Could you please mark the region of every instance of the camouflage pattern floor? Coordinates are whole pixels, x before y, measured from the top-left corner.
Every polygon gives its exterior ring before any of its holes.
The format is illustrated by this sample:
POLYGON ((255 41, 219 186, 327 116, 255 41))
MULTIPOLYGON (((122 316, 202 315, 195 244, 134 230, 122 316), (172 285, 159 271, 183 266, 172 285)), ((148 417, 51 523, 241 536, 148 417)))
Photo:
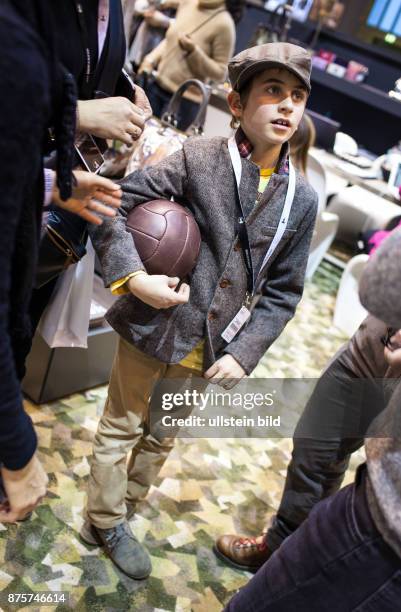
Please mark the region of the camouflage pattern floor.
MULTIPOLYGON (((146 499, 131 522, 132 530, 150 552, 153 568, 151 577, 145 581, 134 581, 124 576, 98 548, 90 547, 80 542, 78 533, 82 524, 92 440, 106 395, 106 388, 102 387, 46 405, 36 406, 27 402, 26 407, 35 424, 39 439, 40 457, 50 478, 49 495, 28 521, 6 528, 0 524, 0 590, 2 594, 1 608, 8 611, 23 607, 7 604, 7 594, 58 591, 68 591, 69 601, 54 608, 58 610, 97 611, 130 610, 134 611, 219 612, 236 591, 249 580, 250 574, 226 567, 216 559, 212 551, 213 540, 220 534, 234 532, 259 534, 277 508, 291 451, 291 439, 217 439, 179 440, 146 499)), ((307 287, 296 316, 258 366, 255 377, 315 377, 346 338, 331 325, 339 272, 328 264, 323 264, 307 287)), ((360 451, 353 458, 346 480, 351 481, 356 466, 363 456, 360 451)), ((39 604, 29 604, 25 610, 51 609, 39 604)))

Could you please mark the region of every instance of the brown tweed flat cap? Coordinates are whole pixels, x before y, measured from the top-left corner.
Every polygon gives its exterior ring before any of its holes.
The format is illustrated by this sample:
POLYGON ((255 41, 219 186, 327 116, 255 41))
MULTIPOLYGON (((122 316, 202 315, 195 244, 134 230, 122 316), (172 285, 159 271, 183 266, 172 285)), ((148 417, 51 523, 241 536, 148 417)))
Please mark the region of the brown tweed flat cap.
POLYGON ((279 42, 277 43, 269 43, 252 47, 241 52, 231 59, 228 66, 229 79, 234 90, 240 91, 248 80, 255 74, 268 68, 279 67, 285 68, 291 72, 300 79, 310 93, 311 87, 310 79, 311 69, 311 54, 300 46, 288 43, 279 42))

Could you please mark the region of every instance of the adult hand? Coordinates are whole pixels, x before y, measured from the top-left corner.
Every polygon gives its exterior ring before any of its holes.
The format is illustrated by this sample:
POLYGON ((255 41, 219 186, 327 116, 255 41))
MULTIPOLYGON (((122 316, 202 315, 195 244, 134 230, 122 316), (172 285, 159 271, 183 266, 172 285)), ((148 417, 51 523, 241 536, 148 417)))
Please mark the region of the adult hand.
POLYGON ((390 347, 385 347, 384 351, 384 355, 387 362, 392 368, 397 369, 401 368, 401 330, 398 330, 390 339, 390 347))
POLYGON ((35 453, 32 458, 26 466, 19 470, 9 470, 4 467, 1 468, 1 473, 3 480, 4 487, 8 500, 0 509, 0 523, 11 523, 22 519, 37 506, 46 494, 48 478, 35 453))
POLYGON ((140 65, 138 69, 137 74, 140 75, 144 73, 151 73, 153 69, 153 64, 146 59, 148 58, 145 57, 140 65))
POLYGON ((136 84, 135 87, 135 102, 136 106, 140 108, 143 112, 145 116, 145 120, 149 119, 152 115, 153 112, 149 101, 144 90, 136 84))
MULTIPOLYGON (((134 140, 138 139, 142 133, 146 119, 150 117, 151 113, 149 102, 145 104, 142 96, 142 102, 137 102, 137 87, 136 90, 136 104, 124 97, 110 97, 106 98, 82 101, 78 101, 78 123, 77 127, 78 131, 88 133, 104 139, 112 139, 119 140, 128 145, 132 145, 134 140)), ((141 94, 139 94, 139 100, 141 100, 141 94)))
POLYGON ((87 221, 97 225, 101 225, 103 221, 99 214, 109 217, 113 217, 117 214, 115 209, 120 206, 122 193, 121 188, 111 180, 86 171, 73 171, 77 182, 72 191, 72 197, 65 201, 61 200, 57 186, 54 187, 52 201, 60 207, 73 213, 78 215, 87 221))
POLYGON ((184 50, 190 53, 191 52, 195 49, 195 44, 191 38, 190 36, 183 34, 178 37, 178 42, 180 47, 184 50))
POLYGON ((227 390, 233 388, 240 380, 246 376, 246 373, 237 361, 229 354, 226 354, 216 361, 204 374, 204 378, 213 384, 217 384, 227 390))
POLYGON ((170 24, 170 19, 160 11, 154 9, 150 9, 144 12, 144 17, 145 21, 151 26, 161 28, 167 29, 170 24))
POLYGON ((131 293, 147 304, 157 309, 169 308, 179 304, 187 303, 189 299, 190 289, 187 283, 183 283, 177 293, 175 289, 181 280, 177 277, 169 277, 165 275, 156 275, 140 274, 128 280, 127 285, 131 293))

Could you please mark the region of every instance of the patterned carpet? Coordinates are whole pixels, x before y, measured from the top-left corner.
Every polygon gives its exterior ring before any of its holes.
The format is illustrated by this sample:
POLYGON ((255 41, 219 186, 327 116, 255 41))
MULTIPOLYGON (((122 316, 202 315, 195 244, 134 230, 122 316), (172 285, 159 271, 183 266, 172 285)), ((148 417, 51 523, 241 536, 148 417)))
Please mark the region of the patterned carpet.
MULTIPOLYGON (((134 581, 121 574, 100 550, 80 543, 78 533, 81 525, 91 450, 91 443, 104 402, 106 388, 102 387, 43 406, 25 405, 37 428, 41 459, 50 477, 49 495, 29 521, 6 528, 0 524, 0 588, 3 592, 1 606, 5 610, 22 609, 5 603, 9 592, 68 591, 70 602, 58 605, 57 610, 98 611, 130 610, 134 611, 219 612, 235 591, 249 580, 249 574, 226 567, 214 557, 211 549, 215 536, 229 532, 260 533, 278 505, 291 449, 291 439, 257 439, 243 440, 219 439, 179 440, 146 499, 131 523, 134 533, 147 547, 152 557, 153 571, 148 581, 134 581)), ((256 377, 315 377, 345 339, 331 324, 339 272, 328 264, 323 264, 308 285, 295 318, 261 362, 255 372, 256 377)), ((361 461, 362 453, 353 458, 347 480, 351 479, 355 466, 361 461)), ((31 604, 23 609, 39 610, 45 607, 31 604)))

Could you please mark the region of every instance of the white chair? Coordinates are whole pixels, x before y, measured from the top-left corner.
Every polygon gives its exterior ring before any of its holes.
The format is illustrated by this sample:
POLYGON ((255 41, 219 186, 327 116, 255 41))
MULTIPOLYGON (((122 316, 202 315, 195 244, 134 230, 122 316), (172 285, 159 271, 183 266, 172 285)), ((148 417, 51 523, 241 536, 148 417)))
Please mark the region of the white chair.
POLYGON ((363 320, 367 316, 367 312, 360 302, 358 292, 359 282, 364 269, 369 258, 365 253, 354 257, 349 261, 343 273, 340 284, 337 296, 333 320, 333 324, 339 329, 350 337, 354 334, 363 320))
POLYGON ((317 218, 309 255, 306 272, 306 279, 310 280, 330 247, 335 237, 339 223, 339 219, 338 215, 324 211, 317 218))
POLYGON ((355 185, 346 188, 333 197, 328 206, 328 211, 337 214, 340 220, 337 234, 337 238, 351 245, 356 245, 360 233, 372 229, 385 229, 390 220, 400 215, 400 207, 396 204, 389 201, 359 186, 355 185))
POLYGON ((327 195, 327 181, 326 170, 315 154, 309 152, 308 156, 306 177, 308 181, 318 194, 318 210, 316 223, 308 260, 306 275, 306 279, 311 279, 334 239, 337 231, 339 220, 337 215, 325 211, 327 195))
POLYGON ((326 188, 327 198, 336 195, 345 188, 349 185, 349 181, 346 179, 341 177, 337 174, 331 171, 326 169, 326 188))
POLYGON ((327 195, 326 188, 327 181, 326 174, 326 170, 315 154, 309 151, 308 155, 306 173, 306 179, 318 194, 318 214, 324 210, 326 206, 327 195))

